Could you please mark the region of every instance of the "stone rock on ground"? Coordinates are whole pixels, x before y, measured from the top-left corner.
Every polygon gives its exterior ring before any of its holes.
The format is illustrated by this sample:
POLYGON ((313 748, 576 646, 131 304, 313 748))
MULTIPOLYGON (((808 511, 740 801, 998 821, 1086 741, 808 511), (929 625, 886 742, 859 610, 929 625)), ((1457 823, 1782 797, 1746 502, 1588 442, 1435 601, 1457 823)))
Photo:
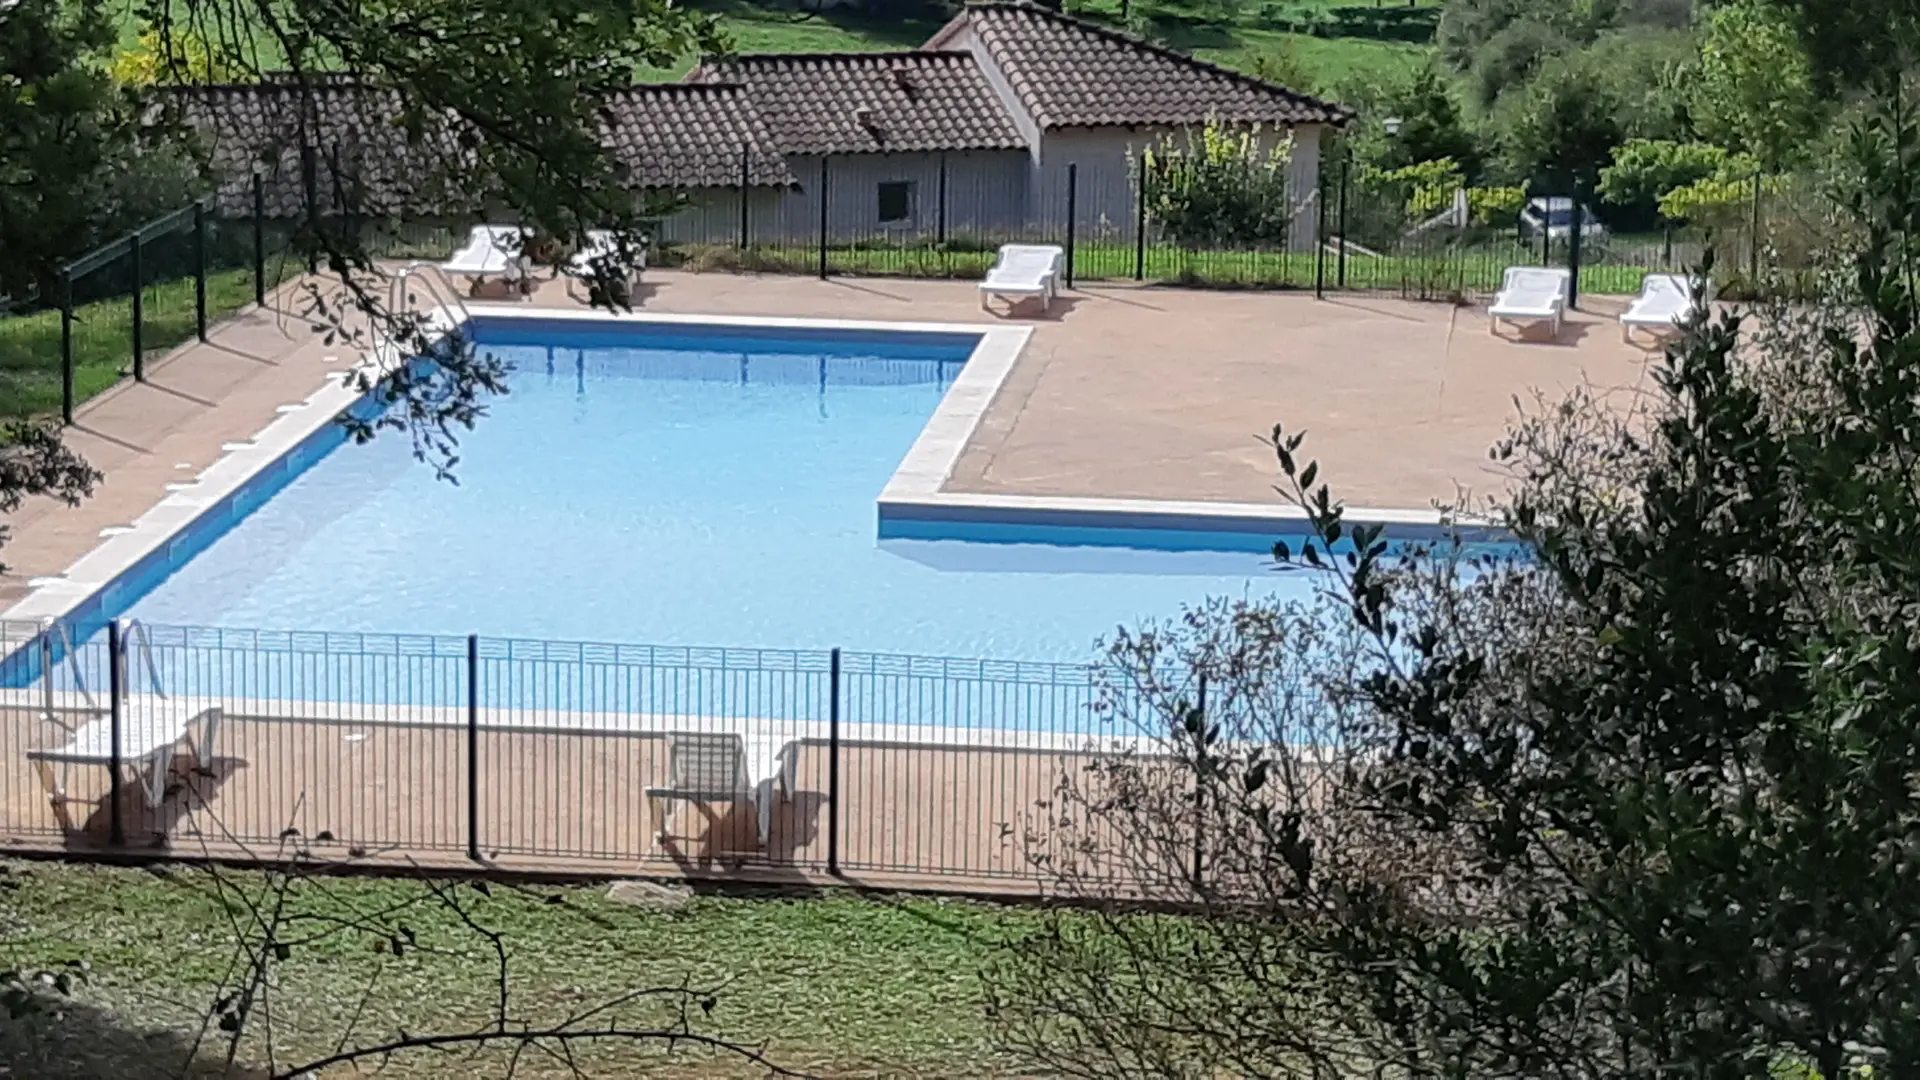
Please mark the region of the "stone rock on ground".
POLYGON ((682 907, 689 903, 693 896, 692 890, 684 886, 640 880, 623 880, 612 884, 607 892, 608 899, 616 903, 651 909, 672 909, 682 907))

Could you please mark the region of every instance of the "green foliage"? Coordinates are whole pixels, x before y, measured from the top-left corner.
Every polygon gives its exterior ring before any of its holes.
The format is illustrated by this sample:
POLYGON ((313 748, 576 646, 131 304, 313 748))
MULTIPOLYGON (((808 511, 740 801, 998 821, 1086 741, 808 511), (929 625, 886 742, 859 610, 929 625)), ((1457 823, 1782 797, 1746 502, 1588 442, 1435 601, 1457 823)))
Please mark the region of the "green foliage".
POLYGON ((1407 79, 1392 81, 1365 103, 1355 136, 1356 158, 1364 168, 1389 171, 1418 163, 1444 158, 1452 160, 1469 179, 1479 176, 1483 158, 1479 141, 1464 119, 1448 83, 1431 66, 1414 71, 1407 79), (1389 117, 1400 119, 1398 134, 1388 134, 1382 122, 1389 117))
POLYGON ((1780 177, 1761 175, 1753 159, 1734 157, 1712 175, 1663 193, 1658 204, 1662 215, 1670 219, 1707 223, 1722 221, 1731 214, 1740 219, 1751 209, 1756 195, 1777 194, 1784 190, 1784 182, 1780 177))
POLYGON ((1143 153, 1137 175, 1143 177, 1148 218, 1159 224, 1172 242, 1186 249, 1250 247, 1285 243, 1292 221, 1292 206, 1288 180, 1291 142, 1261 131, 1232 128, 1210 121, 1202 131, 1179 140, 1168 134, 1143 153))
POLYGON ((1919 867, 1902 840, 1920 829, 1920 492, 1912 477, 1920 449, 1920 247, 1920 124, 1900 108, 1857 130, 1848 153, 1858 184, 1835 193, 1847 249, 1835 253, 1818 303, 1767 311, 1763 330, 1732 314, 1689 324, 1655 369, 1652 411, 1631 417, 1579 396, 1524 422, 1498 452, 1516 483, 1495 519, 1525 546, 1532 561, 1473 560, 1473 574, 1396 568, 1376 527, 1351 528, 1295 436, 1275 430, 1275 454, 1314 530, 1306 563, 1333 568, 1357 625, 1378 643, 1361 683, 1371 714, 1354 734, 1380 827, 1450 861, 1451 871, 1419 873, 1420 893, 1347 872, 1329 849, 1270 869, 1295 891, 1325 896, 1326 948, 1353 977, 1401 1054, 1454 1075, 1747 1076, 1783 1060, 1832 1078, 1920 1060, 1919 867))
POLYGON ((1531 20, 1522 20, 1511 23, 1489 38, 1475 50, 1466 66, 1476 98, 1482 108, 1490 107, 1505 94, 1524 86, 1552 58, 1572 50, 1576 44, 1565 32, 1547 23, 1531 20))
POLYGON ((1485 187, 1468 189, 1468 198, 1473 224, 1480 226, 1509 226, 1516 220, 1527 199, 1524 187, 1485 187))
POLYGON ((138 100, 116 88, 105 72, 114 41, 112 27, 98 2, 69 3, 64 0, 21 0, 0 9, 0 251, 0 295, 22 299, 51 287, 56 265, 81 251, 98 235, 103 203, 109 202, 116 174, 135 170, 134 153, 145 129, 138 100))
POLYGON ((1624 123, 1625 103, 1609 81, 1595 77, 1587 63, 1561 58, 1547 65, 1508 106, 1504 116, 1503 151, 1515 175, 1536 177, 1561 186, 1596 174, 1627 135, 1624 123))
POLYGON ((1362 175, 1362 184, 1369 188, 1397 193, 1403 200, 1408 218, 1417 221, 1442 211, 1454 202, 1455 193, 1466 186, 1466 179, 1458 164, 1450 158, 1441 158, 1391 170, 1370 171, 1362 175))
POLYGON ((1701 135, 1731 150, 1749 153, 1771 171, 1797 162, 1816 131, 1821 107, 1810 62, 1791 26, 1759 0, 1750 0, 1715 7, 1702 43, 1691 113, 1701 135))
POLYGON ((1712 177, 1727 166, 1730 154, 1721 147, 1703 143, 1684 143, 1665 140, 1630 139, 1615 150, 1612 164, 1601 170, 1598 192, 1607 201, 1617 206, 1649 209, 1657 207, 1667 193, 1712 177))
POLYGON ((1873 86, 1887 76, 1909 70, 1920 49, 1920 6, 1909 0, 1763 0, 1766 5, 1783 16, 1803 45, 1819 91, 1826 97, 1840 96, 1836 91, 1873 86))

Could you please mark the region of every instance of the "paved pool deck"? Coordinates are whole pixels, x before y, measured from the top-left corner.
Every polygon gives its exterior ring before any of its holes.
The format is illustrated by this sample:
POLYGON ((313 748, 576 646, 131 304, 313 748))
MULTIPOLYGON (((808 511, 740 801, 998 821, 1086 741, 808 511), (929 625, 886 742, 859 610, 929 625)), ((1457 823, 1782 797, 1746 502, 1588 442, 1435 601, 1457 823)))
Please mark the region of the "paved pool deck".
MULTIPOLYGON (((1031 339, 961 454, 944 490, 963 493, 1274 504, 1275 464, 1259 440, 1276 422, 1308 433, 1306 452, 1350 506, 1413 510, 1502 486, 1486 455, 1515 415, 1515 403, 1585 385, 1604 393, 1629 394, 1645 384, 1649 352, 1620 340, 1617 299, 1595 299, 1552 341, 1493 336, 1483 309, 1364 296, 1230 292, 1102 285, 1066 291, 1047 312, 983 313, 972 282, 889 279, 834 279, 651 271, 636 301, 641 312, 956 323, 1013 322, 1034 327, 1031 339)), ((103 531, 125 526, 221 458, 228 443, 247 439, 339 375, 355 357, 351 346, 328 342, 301 318, 307 282, 294 281, 192 344, 150 363, 146 384, 124 383, 84 404, 68 441, 106 476, 95 496, 76 509, 34 501, 6 519, 14 534, 0 554, 0 609, 25 596, 32 578, 59 574, 102 540, 103 531)), ((579 308, 562 280, 540 287, 534 305, 579 308)))

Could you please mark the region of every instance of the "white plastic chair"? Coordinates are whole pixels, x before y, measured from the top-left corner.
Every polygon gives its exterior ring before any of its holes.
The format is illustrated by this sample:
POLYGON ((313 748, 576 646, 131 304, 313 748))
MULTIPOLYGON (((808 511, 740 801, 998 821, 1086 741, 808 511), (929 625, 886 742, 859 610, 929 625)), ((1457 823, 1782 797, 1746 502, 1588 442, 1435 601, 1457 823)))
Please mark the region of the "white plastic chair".
POLYGON ((991 297, 997 296, 1008 302, 1009 309, 1021 299, 1040 299, 1044 311, 1048 308, 1057 291, 1061 264, 1065 251, 1057 245, 1035 245, 1007 244, 1000 247, 997 261, 980 285, 982 309, 987 309, 991 297))
POLYGON ((530 275, 530 262, 525 253, 527 235, 523 229, 509 226, 483 225, 472 229, 466 243, 445 262, 437 265, 448 276, 473 278, 477 286, 491 277, 519 286, 515 291, 525 295, 530 275))
MULTIPOLYGON (((1625 341, 1631 342, 1635 329, 1645 330, 1658 336, 1671 332, 1694 315, 1703 298, 1696 296, 1692 281, 1683 275, 1667 274, 1648 274, 1644 279, 1641 293, 1620 317, 1625 341)), ((1711 283, 1705 299, 1711 300, 1711 283)))
POLYGON ((755 806, 757 839, 763 847, 769 840, 775 785, 791 790, 791 768, 798 741, 751 740, 737 733, 668 733, 669 777, 665 785, 646 788, 650 821, 660 841, 668 840, 674 802, 683 801, 701 804, 749 802, 755 806))
POLYGON ((1550 321, 1556 337, 1561 330, 1571 285, 1571 276, 1568 270, 1531 267, 1509 267, 1505 272, 1503 285, 1489 309, 1489 333, 1496 333, 1500 322, 1532 324, 1550 321))
MULTIPOLYGON (((193 748, 197 765, 205 768, 214 760, 222 711, 219 707, 197 707, 163 698, 142 696, 127 699, 123 704, 119 760, 123 766, 131 767, 145 790, 149 808, 157 809, 165 798, 167 781, 178 744, 198 725, 202 731, 193 748)), ((96 765, 111 767, 114 760, 111 716, 97 716, 71 731, 64 746, 29 750, 25 756, 33 762, 51 801, 57 805, 67 800, 64 782, 57 782, 51 766, 96 765)))
MULTIPOLYGON (((568 271, 574 278, 591 278, 595 271, 595 262, 617 261, 621 255, 615 234, 606 230, 589 230, 585 235, 585 244, 568 261, 568 271)), ((639 284, 647 265, 648 247, 644 239, 629 246, 628 253, 632 258, 632 265, 626 267, 626 284, 630 291, 639 284)))

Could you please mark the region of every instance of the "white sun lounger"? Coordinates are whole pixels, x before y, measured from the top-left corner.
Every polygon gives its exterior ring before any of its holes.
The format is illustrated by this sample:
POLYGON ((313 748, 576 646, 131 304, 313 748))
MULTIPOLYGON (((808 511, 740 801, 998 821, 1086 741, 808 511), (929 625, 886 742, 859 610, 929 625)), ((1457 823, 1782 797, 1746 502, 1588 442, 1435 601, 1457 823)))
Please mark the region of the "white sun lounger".
POLYGON ((1556 337, 1561 330, 1571 282, 1568 270, 1530 267, 1509 267, 1505 272, 1503 285, 1489 309, 1489 329, 1496 334, 1500 322, 1535 324, 1550 321, 1556 337))
POLYGON ((525 284, 530 272, 530 263, 524 252, 526 233, 518 227, 485 225, 472 229, 466 243, 439 267, 446 275, 473 278, 477 283, 483 283, 489 278, 497 278, 510 283, 525 284))
POLYGON ((677 800, 698 803, 752 803, 756 810, 756 836, 763 847, 770 837, 775 787, 780 788, 783 796, 789 796, 793 790, 798 741, 766 736, 744 736, 732 733, 700 733, 678 732, 668 734, 669 778, 665 785, 646 788, 650 819, 660 840, 668 840, 673 805, 677 800))
POLYGON ((990 298, 998 296, 1011 305, 1022 299, 1039 298, 1045 310, 1056 293, 1064 251, 1060 246, 1008 244, 1000 247, 998 259, 980 285, 982 309, 986 309, 990 298))
MULTIPOLYGON (((615 233, 604 230, 589 230, 585 235, 585 245, 571 257, 568 264, 569 273, 578 278, 589 278, 594 274, 594 262, 617 259, 620 253, 615 233)), ((647 245, 644 240, 630 246, 629 251, 634 257, 633 264, 627 268, 627 283, 630 289, 638 284, 647 264, 647 245)))
MULTIPOLYGON (((132 697, 123 704, 120 759, 123 766, 132 767, 144 787, 149 808, 158 808, 165 796, 168 777, 177 747, 197 725, 201 733, 193 748, 197 763, 204 768, 214 760, 222 711, 219 707, 198 706, 157 697, 132 697)), ((112 717, 95 713, 92 718, 71 732, 64 746, 30 750, 25 754, 34 764, 51 800, 57 804, 66 801, 65 785, 57 783, 51 766, 94 765, 113 766, 112 717)), ((57 725, 59 721, 49 713, 48 719, 57 725)))
MULTIPOLYGON (((1634 330, 1641 329, 1660 335, 1669 333, 1693 316, 1699 304, 1692 281, 1683 275, 1669 274, 1648 274, 1644 279, 1641 293, 1620 317, 1623 330, 1623 340, 1631 341, 1634 330)), ((1711 299, 1710 290, 1706 299, 1711 299)))

